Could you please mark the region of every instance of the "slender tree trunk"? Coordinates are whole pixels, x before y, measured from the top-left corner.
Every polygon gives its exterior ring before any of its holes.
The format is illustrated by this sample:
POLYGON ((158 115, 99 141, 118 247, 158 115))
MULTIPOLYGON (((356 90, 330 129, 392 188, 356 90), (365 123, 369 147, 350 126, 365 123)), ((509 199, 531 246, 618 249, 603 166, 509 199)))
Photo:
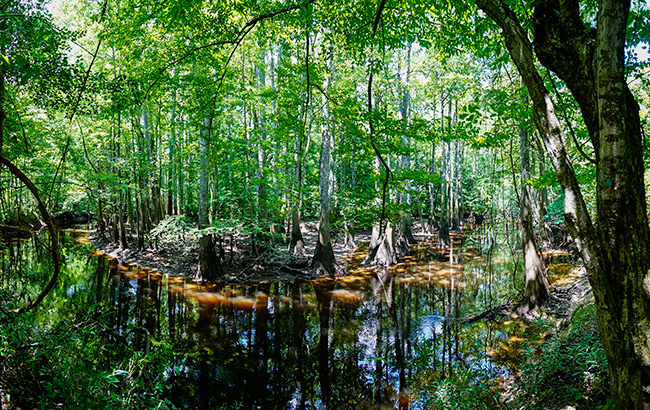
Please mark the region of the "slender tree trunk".
POLYGON ((449 169, 450 168, 449 159, 450 143, 446 142, 443 142, 441 155, 442 165, 441 176, 442 176, 441 199, 441 207, 439 227, 437 247, 438 249, 443 250, 449 248, 450 244, 450 216, 449 218, 450 210, 450 191, 451 181, 449 169))
MULTIPOLYGON (((118 196, 117 219, 117 235, 121 249, 126 249, 129 247, 127 239, 127 233, 124 215, 127 210, 124 202, 124 189, 122 186, 122 171, 119 167, 117 175, 119 184, 118 187, 118 196)), ((116 145, 116 157, 119 158, 121 154, 120 151, 122 134, 121 133, 121 112, 118 111, 117 116, 116 145)))
POLYGON ((293 345, 294 360, 296 372, 295 376, 297 387, 297 394, 298 408, 302 410, 306 408, 305 403, 307 399, 307 382, 305 374, 305 353, 306 343, 305 339, 306 329, 305 311, 301 291, 301 281, 296 281, 291 284, 292 290, 292 330, 291 334, 293 345))
POLYGON ((4 124, 6 116, 5 109, 5 76, 4 61, 0 66, 0 155, 2 155, 4 140, 4 124))
MULTIPOLYGON (((429 222, 428 233, 433 234, 434 230, 436 210, 435 209, 436 204, 435 197, 435 192, 436 184, 431 180, 428 185, 429 191, 429 222)), ((436 174, 435 154, 436 146, 435 141, 431 141, 431 159, 429 169, 429 175, 432 180, 436 174)))
MULTIPOLYGON (((204 229, 209 225, 208 220, 208 172, 209 168, 208 163, 208 141, 209 131, 211 124, 211 119, 207 117, 203 119, 203 125, 199 133, 199 151, 200 159, 198 205, 198 209, 199 229, 204 229)), ((216 237, 212 234, 203 234, 199 241, 199 257, 198 276, 204 280, 213 281, 217 280, 221 274, 221 262, 216 250, 216 237)))
MULTIPOLYGON (((331 275, 335 273, 335 258, 331 241, 331 224, 330 217, 332 209, 333 181, 334 177, 332 153, 334 149, 334 139, 330 127, 329 103, 324 94, 323 99, 322 114, 321 137, 321 148, 319 166, 319 183, 320 213, 317 243, 312 261, 312 267, 318 275, 331 275)), ((329 88, 331 77, 327 77, 323 89, 325 94, 329 88)), ((328 66, 330 73, 332 70, 332 63, 330 58, 328 66)))
POLYGON ((525 294, 524 299, 519 309, 519 314, 524 315, 535 312, 538 307, 544 304, 548 296, 548 287, 545 275, 544 267, 539 254, 533 227, 532 192, 532 188, 527 182, 530 178, 530 162, 529 149, 530 145, 527 131, 522 124, 519 129, 520 139, 521 174, 521 195, 520 199, 522 247, 524 256, 525 282, 525 294))
MULTIPOLYGON (((402 86, 402 95, 400 100, 399 109, 402 122, 402 146, 407 152, 406 154, 400 154, 399 163, 401 169, 410 169, 411 165, 410 153, 407 153, 411 148, 411 143, 409 133, 410 118, 411 106, 409 89, 411 77, 411 50, 412 44, 408 42, 406 53, 406 71, 403 77, 404 79, 402 86)), ((405 208, 401 213, 396 238, 397 242, 395 246, 399 255, 407 255, 411 253, 409 246, 418 243, 412 233, 411 202, 411 182, 407 179, 405 182, 405 191, 401 197, 401 202, 405 208)))
POLYGON ((168 154, 167 177, 167 214, 172 215, 177 214, 177 208, 175 203, 176 197, 176 185, 175 170, 178 165, 178 158, 176 158, 177 145, 176 138, 176 97, 174 93, 173 104, 170 119, 170 138, 168 144, 168 154))
POLYGON ((208 135, 211 124, 211 120, 206 117, 203 121, 202 127, 199 133, 199 180, 198 203, 198 217, 199 229, 204 229, 209 225, 208 216, 208 135))
POLYGON ((330 405, 332 394, 332 389, 330 373, 330 349, 329 342, 332 298, 331 295, 334 285, 333 281, 326 282, 313 285, 317 299, 320 329, 319 335, 318 354, 318 373, 320 385, 322 404, 321 409, 326 410, 332 408, 330 405))
MULTIPOLYGON (((257 179, 258 213, 259 222, 263 225, 265 229, 268 229, 268 193, 266 176, 265 172, 266 162, 266 153, 264 147, 264 143, 267 137, 266 115, 264 113, 263 102, 260 97, 256 126, 259 139, 257 147, 257 164, 256 175, 257 179)), ((266 88, 266 74, 263 64, 256 67, 257 87, 260 94, 266 88)))
POLYGON ((462 209, 461 210, 462 170, 462 141, 457 140, 452 143, 454 148, 452 164, 453 174, 452 184, 450 185, 451 193, 451 229, 454 231, 460 231, 461 227, 462 209))

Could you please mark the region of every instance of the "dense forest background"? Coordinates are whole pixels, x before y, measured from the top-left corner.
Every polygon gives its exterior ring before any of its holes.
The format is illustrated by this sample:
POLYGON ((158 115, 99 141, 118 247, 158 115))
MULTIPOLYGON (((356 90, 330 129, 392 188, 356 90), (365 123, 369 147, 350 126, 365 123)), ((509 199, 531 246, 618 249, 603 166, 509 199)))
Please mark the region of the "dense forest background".
MULTIPOLYGON (((103 240, 128 250, 163 249, 181 255, 189 250, 198 254, 195 276, 213 281, 224 279, 235 238, 243 238, 253 260, 268 250, 290 248, 293 260, 282 262, 318 275, 341 273, 332 249, 332 239, 354 249, 356 231, 373 231, 366 264, 390 265, 409 251, 414 223, 421 233, 438 235, 438 248, 449 246, 449 233, 488 217, 494 220, 520 220, 526 269, 526 312, 533 311, 547 299, 542 269, 534 256, 542 243, 566 234, 565 217, 590 275, 594 278, 616 265, 611 249, 628 249, 614 240, 618 232, 591 234, 591 220, 603 222, 608 218, 598 212, 609 212, 611 223, 636 232, 635 222, 608 211, 603 188, 619 181, 580 89, 599 89, 594 83, 578 83, 568 68, 548 57, 543 40, 554 34, 547 16, 533 15, 533 2, 477 1, 162 1, 159 2, 4 1, 0 4, 0 225, 15 236, 39 228, 49 218, 62 225, 87 216, 103 240), (499 13, 523 22, 519 26, 524 56, 529 35, 540 58, 530 66, 540 80, 527 80, 524 66, 514 53, 499 13), (563 160, 559 161, 541 127, 539 97, 531 83, 546 90, 563 137, 563 160), (306 254, 303 234, 305 221, 319 231, 314 254, 306 254), (575 219, 567 208, 579 191, 582 205, 579 202, 575 219), (571 164, 575 184, 567 179, 564 163, 571 164)), ((630 183, 640 193, 644 223, 647 192, 643 185, 650 150, 644 137, 650 121, 648 38, 650 38, 650 8, 642 1, 631 1, 620 51, 624 53, 624 78, 637 106, 633 149, 624 153, 641 179, 630 183)), ((587 33, 606 19, 596 18, 607 2, 542 2, 579 18, 587 33)), ((628 331, 628 319, 621 319, 622 328, 605 334, 631 335, 628 348, 636 351, 637 385, 647 386, 648 354, 637 346, 644 331, 628 331)), ((621 375, 612 395, 619 398, 634 396, 632 408, 641 408, 642 394, 625 392, 626 379, 621 375)), ((575 37, 586 44, 602 44, 600 36, 575 37)), ((596 292, 599 307, 613 296, 596 292)), ((629 279, 641 293, 643 279, 629 279)), ((630 326, 644 322, 630 313, 630 326)), ((561 31, 555 45, 571 36, 561 31)), ((601 327, 606 309, 599 310, 601 327)), ((606 347, 611 359, 616 349, 606 347)))

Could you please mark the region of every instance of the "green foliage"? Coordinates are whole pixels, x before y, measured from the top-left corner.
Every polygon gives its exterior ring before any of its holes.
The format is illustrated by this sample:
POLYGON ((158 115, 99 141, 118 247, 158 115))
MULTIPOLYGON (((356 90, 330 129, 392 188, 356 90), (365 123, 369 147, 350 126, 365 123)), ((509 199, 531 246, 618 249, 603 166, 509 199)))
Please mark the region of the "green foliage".
POLYGON ((608 390, 607 379, 607 365, 604 350, 600 340, 594 303, 590 302, 581 306, 575 311, 567 328, 560 331, 538 347, 533 345, 525 353, 527 360, 523 365, 516 392, 515 407, 525 406, 532 410, 537 409, 558 408, 568 405, 585 409, 593 409, 605 402, 608 390))
POLYGON ((496 376, 487 370, 477 369, 468 369, 459 365, 454 365, 451 375, 446 377, 437 377, 433 375, 423 384, 413 386, 418 392, 414 402, 417 408, 453 410, 478 410, 499 409, 499 388, 496 376))
POLYGON ((5 390, 16 408, 52 409, 62 406, 69 409, 175 409, 172 403, 164 397, 165 391, 163 372, 174 354, 166 344, 155 343, 152 350, 133 348, 135 337, 123 338, 112 331, 106 322, 109 312, 96 304, 84 314, 56 324, 50 328, 34 326, 32 314, 2 318, 7 321, 0 329, 0 387, 5 390))
POLYGON ((162 245, 168 246, 189 234, 195 227, 187 216, 183 215, 169 215, 150 231, 149 235, 151 239, 158 239, 162 245))

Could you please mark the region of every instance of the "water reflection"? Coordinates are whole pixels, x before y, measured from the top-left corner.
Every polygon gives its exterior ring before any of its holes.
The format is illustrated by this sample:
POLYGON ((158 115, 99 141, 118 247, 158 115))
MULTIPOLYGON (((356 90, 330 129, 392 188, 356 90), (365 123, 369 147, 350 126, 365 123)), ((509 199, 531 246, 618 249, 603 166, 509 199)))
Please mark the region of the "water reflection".
MULTIPOLYGON (((131 266, 123 266, 101 254, 89 259, 81 234, 71 233, 66 250, 66 268, 78 262, 80 272, 63 274, 61 283, 48 303, 60 303, 59 311, 70 309, 69 292, 62 291, 75 283, 74 299, 85 294, 86 301, 74 304, 80 308, 99 303, 111 307, 112 313, 108 318, 115 339, 121 338, 140 350, 150 349, 152 340, 165 340, 174 347, 174 360, 165 366, 165 394, 177 407, 207 409, 236 404, 245 409, 321 409, 418 408, 417 391, 408 384, 416 371, 426 368, 433 379, 451 377, 457 369, 480 368, 497 375, 507 375, 517 364, 508 354, 519 351, 525 329, 515 320, 499 325, 480 323, 465 325, 462 319, 501 303, 516 292, 513 287, 514 255, 498 251, 496 232, 474 231, 470 236, 452 235, 452 245, 448 252, 438 255, 434 237, 415 246, 415 254, 391 269, 373 270, 360 269, 358 262, 366 252, 363 248, 347 257, 349 275, 319 280, 249 284, 202 285, 185 278, 165 275, 131 266)), ((3 279, 12 272, 14 262, 25 260, 23 246, 13 246, 1 258, 3 279)))

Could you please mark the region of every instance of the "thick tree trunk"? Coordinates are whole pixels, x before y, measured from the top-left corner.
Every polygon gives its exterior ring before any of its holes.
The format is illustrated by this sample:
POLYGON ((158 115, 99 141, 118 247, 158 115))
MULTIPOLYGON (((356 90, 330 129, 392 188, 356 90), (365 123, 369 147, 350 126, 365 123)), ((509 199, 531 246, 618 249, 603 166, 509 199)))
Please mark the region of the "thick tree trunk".
POLYGON ((630 3, 625 1, 602 0, 598 16, 597 47, 595 51, 595 80, 597 93, 599 129, 597 184, 597 213, 599 224, 599 238, 602 242, 601 268, 590 277, 598 309, 599 325, 608 360, 610 384, 618 405, 630 409, 650 409, 650 230, 648 226, 641 125, 639 115, 639 107, 626 82, 624 61, 625 39, 630 3))
POLYGON ((216 249, 216 237, 212 234, 205 234, 199 240, 199 255, 198 274, 198 278, 207 281, 219 281, 222 272, 221 267, 221 262, 216 249))
POLYGON ((300 213, 298 208, 294 208, 292 212, 291 223, 291 236, 290 247, 293 251, 294 255, 301 257, 305 255, 304 239, 301 232, 300 223, 300 213))
POLYGON ((386 227, 383 232, 380 232, 379 223, 374 226, 368 253, 363 260, 363 264, 366 266, 385 266, 383 267, 394 265, 397 261, 395 246, 395 238, 394 227, 391 222, 387 222, 386 227))
POLYGON ((650 234, 646 212, 642 139, 637 104, 625 81, 624 53, 629 1, 602 0, 599 7, 597 32, 586 28, 580 18, 579 3, 574 1, 560 2, 548 1, 538 4, 534 17, 536 46, 540 61, 564 79, 579 103, 595 149, 597 166, 597 206, 598 226, 594 227, 587 211, 563 142, 560 126, 541 78, 534 67, 532 48, 514 13, 500 0, 477 0, 477 4, 502 28, 507 47, 525 82, 534 104, 534 117, 563 188, 565 199, 565 220, 579 247, 595 296, 599 326, 608 361, 611 393, 618 407, 633 410, 650 409, 650 286, 649 257, 650 234))

